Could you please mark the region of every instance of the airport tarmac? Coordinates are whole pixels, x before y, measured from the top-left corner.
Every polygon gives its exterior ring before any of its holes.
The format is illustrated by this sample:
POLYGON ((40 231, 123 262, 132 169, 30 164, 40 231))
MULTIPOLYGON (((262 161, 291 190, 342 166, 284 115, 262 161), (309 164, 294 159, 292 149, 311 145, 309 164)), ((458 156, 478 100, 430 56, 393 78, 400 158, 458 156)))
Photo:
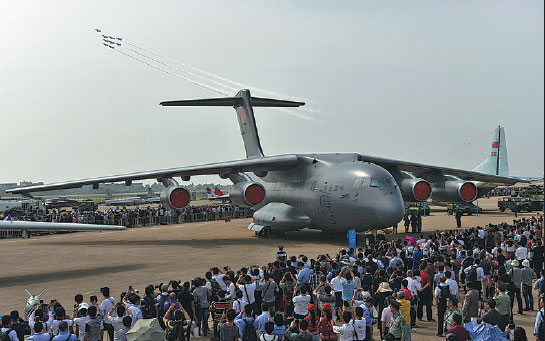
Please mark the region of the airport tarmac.
MULTIPOLYGON (((237 219, 230 222, 216 221, 135 228, 126 231, 104 232, 86 232, 36 237, 31 239, 0 240, 1 257, 5 260, 3 270, 0 274, 0 314, 16 309, 22 313, 27 296, 24 288, 35 294, 46 288, 43 300, 57 299, 68 307, 72 306, 75 293, 83 293, 87 300, 90 293, 98 293, 100 287, 109 286, 116 297, 130 285, 142 291, 146 285, 164 282, 175 279, 185 281, 204 274, 209 268, 228 266, 235 270, 250 263, 262 265, 274 261, 278 245, 283 244, 288 255, 304 254, 313 257, 326 253, 333 255, 342 247, 347 247, 346 238, 334 236, 316 231, 291 232, 279 239, 266 239, 257 237, 246 228, 252 219, 237 219)), ((501 213, 497 210, 495 198, 478 200, 485 212, 477 216, 464 216, 461 223, 465 227, 512 221, 514 215, 510 212, 501 213)), ((456 228, 455 219, 442 211, 436 211, 423 219, 423 232, 456 228)), ((436 323, 420 322, 421 326, 414 337, 426 339, 436 339, 436 323)), ((530 338, 532 333, 535 313, 515 316, 515 322, 525 328, 530 338)), ((530 217, 531 213, 522 213, 518 217, 530 217)), ((388 237, 404 237, 402 233, 388 237)), ((398 232, 403 232, 401 224, 398 232)))

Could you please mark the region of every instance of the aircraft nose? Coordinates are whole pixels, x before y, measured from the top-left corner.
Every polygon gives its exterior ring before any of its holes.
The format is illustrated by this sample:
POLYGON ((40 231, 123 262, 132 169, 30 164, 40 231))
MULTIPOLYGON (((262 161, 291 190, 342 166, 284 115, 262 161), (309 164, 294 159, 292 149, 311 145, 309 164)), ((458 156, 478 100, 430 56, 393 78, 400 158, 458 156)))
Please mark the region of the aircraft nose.
POLYGON ((403 200, 400 195, 390 194, 386 195, 377 201, 375 211, 378 221, 386 227, 392 226, 397 223, 403 218, 405 210, 403 200))

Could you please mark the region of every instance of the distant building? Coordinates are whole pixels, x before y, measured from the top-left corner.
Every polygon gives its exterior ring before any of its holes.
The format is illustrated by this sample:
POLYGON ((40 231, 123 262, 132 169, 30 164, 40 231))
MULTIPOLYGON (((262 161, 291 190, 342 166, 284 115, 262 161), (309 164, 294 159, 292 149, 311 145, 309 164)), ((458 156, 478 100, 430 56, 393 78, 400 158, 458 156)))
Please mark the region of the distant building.
POLYGON ((3 183, 5 184, 0 184, 0 190, 4 191, 8 189, 11 189, 17 187, 17 183, 3 183))

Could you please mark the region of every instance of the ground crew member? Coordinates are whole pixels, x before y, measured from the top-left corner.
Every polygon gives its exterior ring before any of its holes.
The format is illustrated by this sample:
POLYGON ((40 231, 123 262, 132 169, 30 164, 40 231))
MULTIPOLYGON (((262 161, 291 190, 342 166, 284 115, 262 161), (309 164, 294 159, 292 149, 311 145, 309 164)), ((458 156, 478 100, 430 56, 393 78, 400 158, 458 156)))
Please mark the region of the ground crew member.
POLYGON ((457 228, 460 228, 461 227, 461 223, 462 211, 458 208, 457 208, 455 216, 456 220, 457 228))

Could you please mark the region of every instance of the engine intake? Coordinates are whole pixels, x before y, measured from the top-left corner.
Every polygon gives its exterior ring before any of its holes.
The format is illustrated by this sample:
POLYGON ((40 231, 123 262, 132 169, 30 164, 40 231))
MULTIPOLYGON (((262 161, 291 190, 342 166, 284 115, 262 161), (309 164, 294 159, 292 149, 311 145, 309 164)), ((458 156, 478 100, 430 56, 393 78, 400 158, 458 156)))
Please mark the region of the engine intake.
POLYGON ((409 179, 403 179, 400 186, 402 191, 404 200, 407 201, 424 201, 430 198, 432 191, 432 187, 429 182, 423 179, 417 178, 411 178, 409 179))
POLYGON ((452 180, 433 184, 433 188, 432 199, 436 201, 449 202, 470 202, 476 199, 478 193, 476 185, 472 182, 460 180, 452 180))
POLYGON ((191 200, 190 194, 185 188, 176 186, 169 186, 162 191, 160 196, 160 200, 162 205, 169 209, 181 209, 187 206, 191 200))
POLYGON ((265 191, 264 187, 260 184, 256 182, 242 182, 234 185, 233 190, 228 194, 232 202, 238 205, 245 206, 254 206, 262 203, 265 198, 265 191))

